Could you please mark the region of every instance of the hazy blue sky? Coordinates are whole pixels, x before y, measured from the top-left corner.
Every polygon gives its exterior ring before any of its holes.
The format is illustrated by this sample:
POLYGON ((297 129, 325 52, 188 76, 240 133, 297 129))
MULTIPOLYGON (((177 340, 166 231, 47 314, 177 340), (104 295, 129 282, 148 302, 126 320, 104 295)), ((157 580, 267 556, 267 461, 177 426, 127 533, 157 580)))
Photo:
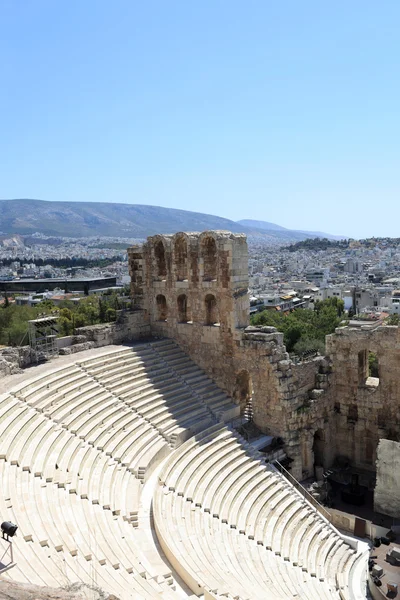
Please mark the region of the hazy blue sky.
POLYGON ((291 228, 320 230, 359 237, 370 235, 400 235, 400 1, 338 0, 333 1, 277 0, 0 0, 0 197, 84 201, 103 201, 152 204, 222 215, 231 219, 250 218, 268 220, 291 228))

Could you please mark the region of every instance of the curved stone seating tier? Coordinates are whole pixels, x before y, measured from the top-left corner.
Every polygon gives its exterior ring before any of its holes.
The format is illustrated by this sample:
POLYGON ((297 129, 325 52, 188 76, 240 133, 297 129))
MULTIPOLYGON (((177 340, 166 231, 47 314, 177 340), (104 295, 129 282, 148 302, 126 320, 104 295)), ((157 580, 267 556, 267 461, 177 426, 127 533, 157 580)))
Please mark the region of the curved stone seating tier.
POLYGON ((240 410, 205 374, 172 340, 161 340, 135 346, 129 351, 111 353, 98 358, 80 362, 79 365, 93 378, 157 428, 161 434, 174 448, 190 435, 210 426, 213 419, 224 420, 239 416, 240 410))
POLYGON ((121 599, 177 599, 191 596, 181 588, 175 589, 174 573, 178 573, 196 595, 208 591, 211 598, 281 600, 288 598, 351 599, 349 584, 361 571, 359 558, 342 537, 306 503, 280 474, 260 461, 261 455, 223 425, 223 421, 238 414, 239 408, 170 340, 153 340, 147 343, 94 353, 93 357, 50 371, 39 366, 37 376, 18 385, 0 397, 0 513, 3 519, 18 523, 18 532, 13 541, 16 566, 4 575, 12 580, 54 587, 65 586, 75 581, 97 586, 121 599), (170 561, 169 565, 144 526, 153 519, 161 545, 170 561), (154 506, 150 504, 155 481, 154 506))
POLYGON ((219 594, 237 593, 242 597, 267 598, 265 589, 259 584, 272 579, 267 586, 276 588, 271 598, 352 598, 350 575, 352 566, 359 556, 330 524, 320 516, 272 466, 263 464, 259 459, 259 454, 243 446, 232 432, 222 425, 217 425, 186 441, 165 462, 158 475, 159 486, 155 493, 154 505, 156 530, 162 547, 173 564, 180 564, 182 577, 195 593, 208 588, 219 594), (256 580, 250 581, 250 573, 257 573, 256 580), (244 559, 249 564, 243 571, 244 559))

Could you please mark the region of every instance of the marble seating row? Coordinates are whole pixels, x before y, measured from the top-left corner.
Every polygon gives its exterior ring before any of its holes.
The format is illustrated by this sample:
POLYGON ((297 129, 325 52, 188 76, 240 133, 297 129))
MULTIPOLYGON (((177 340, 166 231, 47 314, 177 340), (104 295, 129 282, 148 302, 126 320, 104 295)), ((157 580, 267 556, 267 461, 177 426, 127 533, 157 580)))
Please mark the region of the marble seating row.
MULTIPOLYGON (((233 542, 229 561, 234 561, 245 549, 249 556, 262 553, 252 567, 254 572, 261 574, 267 555, 269 564, 276 567, 266 572, 285 572, 284 580, 290 583, 285 597, 295 596, 313 598, 339 598, 339 591, 343 598, 351 598, 349 583, 350 571, 357 555, 334 528, 318 514, 274 468, 261 462, 257 453, 243 447, 233 433, 222 425, 217 425, 187 441, 167 459, 158 476, 159 486, 155 496, 155 515, 157 530, 165 552, 177 562, 192 560, 196 564, 202 551, 204 566, 201 586, 216 589, 220 592, 238 589, 238 582, 233 579, 229 582, 221 578, 222 569, 216 573, 217 565, 215 559, 219 551, 215 545, 220 543, 221 536, 233 542), (199 542, 200 527, 208 527, 215 552, 185 547, 185 540, 194 538, 199 542), (174 526, 180 531, 171 543, 166 521, 166 514, 175 514, 174 526), (196 517, 197 530, 189 526, 196 517), (203 573, 210 573, 209 580, 203 573)), ((188 583, 196 591, 195 579, 198 575, 188 565, 185 574, 188 583)), ((226 568, 229 572, 240 573, 232 562, 226 568)), ((245 589, 251 590, 250 583, 246 582, 245 589)), ((253 597, 263 597, 260 590, 253 597)), ((278 581, 273 582, 279 590, 278 581)))

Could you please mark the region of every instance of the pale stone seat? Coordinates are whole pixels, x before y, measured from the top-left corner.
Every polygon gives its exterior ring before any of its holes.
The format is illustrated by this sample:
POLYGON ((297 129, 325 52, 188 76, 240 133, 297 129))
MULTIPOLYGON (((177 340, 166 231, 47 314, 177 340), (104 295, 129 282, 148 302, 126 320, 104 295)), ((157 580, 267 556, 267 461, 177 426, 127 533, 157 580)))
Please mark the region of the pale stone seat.
POLYGON ((92 444, 101 431, 106 429, 109 430, 112 426, 111 424, 126 411, 126 407, 116 399, 113 403, 106 403, 106 405, 100 405, 88 413, 87 418, 76 428, 76 435, 87 442, 92 444))
POLYGON ((33 456, 36 448, 41 442, 44 435, 53 426, 50 422, 32 410, 27 417, 25 428, 20 422, 18 437, 14 445, 9 447, 8 459, 12 464, 16 464, 25 470, 30 470, 33 465, 33 456))
POLYGON ((4 419, 8 417, 11 411, 16 407, 21 405, 20 401, 12 395, 5 394, 0 397, 0 424, 2 428, 3 426, 2 424, 4 419))
POLYGON ((122 350, 118 350, 108 351, 96 357, 89 359, 78 361, 76 364, 87 371, 107 363, 107 362, 112 363, 123 359, 132 355, 132 348, 127 348, 122 350))
MULTIPOLYGON (((219 583, 218 592, 233 588, 237 594, 241 588, 242 582, 245 581, 244 587, 241 591, 249 597, 250 589, 256 593, 250 597, 261 598, 288 598, 289 596, 284 593, 277 594, 276 591, 284 585, 279 583, 269 597, 268 590, 264 586, 260 586, 255 582, 246 580, 246 571, 240 571, 240 563, 235 559, 239 551, 236 544, 230 551, 225 542, 218 549, 219 537, 212 538, 213 523, 220 523, 219 519, 213 519, 211 515, 203 512, 189 503, 185 502, 183 498, 175 493, 169 492, 174 498, 175 511, 179 514, 183 509, 186 516, 182 521, 177 515, 174 519, 175 526, 179 523, 186 525, 192 523, 191 530, 196 529, 196 545, 190 546, 185 543, 185 560, 189 554, 195 555, 195 563, 198 567, 200 560, 203 567, 202 572, 211 579, 214 585, 218 585, 215 580, 219 573, 215 574, 216 560, 220 570, 224 577, 223 581, 219 583), (197 527, 193 527, 193 521, 189 519, 190 511, 199 518, 197 527), (207 547, 200 553, 199 545, 203 544, 207 539, 207 547), (224 580, 229 572, 229 581, 224 580), (207 531, 206 523, 212 527, 207 531), (180 503, 181 508, 177 509, 180 503), (240 577, 235 574, 240 573, 240 577), (206 519, 205 523, 201 524, 206 519)), ((191 533, 179 536, 182 541, 192 539, 191 533)), ((233 534, 246 540, 245 536, 240 536, 237 531, 230 530, 233 534)), ((174 509, 165 509, 164 515, 171 513, 174 509)), ((224 527, 229 532, 229 528, 225 525, 219 525, 224 527)), ((249 553, 240 552, 243 557, 249 553)), ((168 498, 161 490, 163 498, 168 498)))
POLYGON ((134 394, 132 389, 128 392, 123 394, 119 394, 120 398, 135 411, 140 412, 142 408, 148 406, 157 401, 163 401, 167 402, 170 398, 181 397, 187 397, 189 393, 185 390, 179 390, 177 395, 175 389, 169 392, 164 390, 163 391, 156 389, 151 385, 149 384, 146 389, 141 391, 140 395, 134 394))
POLYGON ((302 506, 296 499, 289 497, 281 512, 279 519, 274 530, 274 534, 272 540, 272 545, 274 549, 279 549, 280 554, 284 559, 289 560, 289 550, 284 543, 284 534, 286 529, 290 530, 290 524, 294 516, 300 513, 302 506))
POLYGON ((325 525, 318 539, 313 540, 311 549, 309 548, 310 562, 312 571, 316 577, 320 578, 324 571, 325 561, 329 551, 332 547, 337 536, 332 530, 329 525, 325 525))
MULTIPOLYGON (((261 579, 257 573, 253 573, 254 567, 251 563, 248 548, 242 553, 240 536, 233 530, 221 524, 220 520, 211 518, 211 515, 205 514, 204 517, 205 527, 204 525, 205 540, 212 553, 214 559, 218 561, 220 569, 232 574, 230 578, 227 582, 232 590, 234 585, 242 589, 242 594, 246 592, 249 597, 260 598, 262 593, 267 599, 273 597, 281 598, 280 594, 272 596, 270 588, 265 588, 262 584, 261 579), (249 570, 249 563, 251 566, 249 570)), ((203 514, 199 513, 199 518, 203 518, 203 514)))
POLYGON ((261 465, 257 465, 256 468, 249 470, 233 487, 233 493, 230 497, 230 504, 228 514, 222 511, 220 518, 229 523, 230 527, 237 529, 242 534, 246 534, 246 529, 247 517, 252 505, 252 499, 253 495, 257 496, 260 485, 265 487, 264 492, 265 496, 273 494, 274 490, 273 486, 268 486, 270 482, 266 483, 265 472, 261 465))
POLYGON ((150 367, 142 360, 132 355, 129 359, 120 360, 114 363, 108 363, 96 369, 90 369, 89 374, 104 385, 113 383, 119 376, 120 380, 122 376, 140 376, 150 371, 150 367))
POLYGON ((32 394, 32 398, 27 401, 31 406, 41 412, 45 413, 54 411, 55 407, 69 401, 71 401, 78 396, 78 397, 92 388, 98 387, 98 384, 92 380, 85 373, 80 372, 79 377, 71 378, 67 383, 57 382, 56 381, 53 387, 47 386, 40 395, 38 393, 32 394))
POLYGON ((166 402, 165 398, 161 397, 156 399, 139 409, 136 407, 137 412, 144 418, 150 421, 156 421, 160 417, 162 417, 164 413, 170 411, 177 415, 181 412, 190 411, 194 412, 200 410, 205 413, 205 406, 197 405, 193 402, 193 398, 189 396, 184 397, 180 396, 176 401, 174 395, 170 402, 166 402))
POLYGON ((307 552, 309 545, 310 541, 314 535, 316 535, 323 529, 323 525, 319 519, 315 519, 315 515, 312 516, 312 521, 309 527, 303 531, 299 541, 298 548, 298 553, 297 564, 305 570, 307 570, 307 552))
POLYGON ((15 456, 13 452, 18 443, 33 420, 35 421, 36 413, 27 406, 22 404, 22 405, 14 408, 8 418, 3 421, 2 432, 0 440, 0 457, 10 461, 12 456, 15 456))
POLYGON ((103 451, 108 455, 119 461, 119 458, 122 453, 122 445, 125 444, 129 446, 130 444, 129 440, 131 439, 133 433, 139 430, 148 429, 148 424, 139 417, 133 413, 128 413, 126 418, 121 426, 108 430, 103 431, 95 442, 94 447, 103 451))
POLYGON ((73 373, 53 382, 44 383, 40 388, 34 388, 24 395, 18 392, 17 396, 31 406, 41 412, 45 412, 48 408, 58 403, 65 397, 67 398, 80 390, 80 388, 84 388, 93 383, 84 372, 80 370, 76 373, 73 373))
POLYGON ((115 486, 114 493, 114 505, 120 504, 121 508, 120 511, 124 520, 126 520, 136 527, 137 525, 137 516, 139 508, 141 485, 140 481, 133 476, 129 471, 122 472, 123 476, 121 480, 121 488, 120 497, 116 498, 118 491, 118 485, 115 486))
POLYGON ((268 505, 270 509, 269 515, 264 524, 264 545, 269 549, 277 553, 280 553, 280 543, 275 548, 273 542, 274 530, 277 525, 280 516, 279 507, 283 504, 285 507, 289 494, 287 489, 283 488, 277 484, 273 489, 273 495, 268 498, 268 505))
POLYGON ((74 365, 70 365, 70 366, 55 370, 50 373, 47 373, 31 379, 27 384, 21 384, 16 386, 13 391, 17 396, 26 401, 33 395, 33 401, 36 396, 40 396, 40 392, 44 390, 49 390, 54 387, 58 387, 58 384, 65 385, 65 382, 71 382, 78 378, 82 378, 84 375, 78 367, 74 365))
POLYGON ((109 370, 102 375, 97 375, 97 380, 109 389, 119 389, 122 393, 128 386, 133 387, 143 381, 152 381, 156 383, 166 377, 170 376, 169 369, 156 363, 140 362, 132 363, 128 363, 124 366, 124 370, 120 369, 116 372, 113 370, 109 370))
POLYGON ((80 417, 85 415, 91 410, 100 404, 104 403, 106 401, 111 402, 115 402, 115 398, 106 391, 101 389, 90 393, 90 395, 82 397, 81 401, 67 406, 65 411, 54 419, 52 415, 49 415, 55 422, 60 423, 65 427, 69 429, 74 433, 74 424, 78 421, 80 417))
POLYGON ((169 488, 186 495, 187 478, 191 477, 191 473, 196 470, 196 466, 204 460, 203 451, 208 449, 208 445, 212 440, 216 444, 223 444, 225 440, 229 438, 229 432, 220 425, 216 425, 208 429, 206 433, 199 434, 185 442, 180 448, 177 453, 174 453, 175 461, 168 464, 168 471, 166 467, 159 476, 161 481, 166 484, 169 488))
POLYGON ((236 439, 233 437, 232 449, 229 453, 221 452, 219 460, 216 463, 214 468, 208 472, 207 480, 207 484, 204 489, 203 494, 198 500, 203 508, 203 510, 211 512, 217 516, 219 516, 219 512, 214 505, 215 491, 218 488, 226 473, 230 473, 232 467, 240 457, 246 454, 241 449, 236 439))
POLYGON ((147 443, 156 433, 156 431, 144 422, 138 420, 138 421, 121 433, 123 435, 115 440, 114 444, 107 445, 104 449, 106 453, 110 452, 110 455, 117 461, 126 466, 130 464, 130 459, 126 458, 132 448, 134 450, 138 443, 147 443))
POLYGON ((172 434, 171 428, 182 426, 180 427, 190 428, 194 426, 198 429, 202 429, 204 426, 201 422, 211 422, 211 417, 203 405, 196 406, 193 402, 183 402, 179 407, 173 406, 168 406, 164 405, 150 412, 144 413, 140 413, 142 417, 146 419, 164 435, 167 431, 172 434))
POLYGON ((69 389, 62 389, 61 392, 51 396, 39 406, 35 406, 35 408, 46 415, 54 419, 67 407, 71 408, 73 406, 78 405, 82 397, 90 396, 91 391, 94 393, 102 391, 98 384, 86 376, 86 381, 75 387, 75 386, 69 389))
POLYGON ((2 419, 1 428, 2 434, 0 440, 0 459, 6 459, 10 442, 14 439, 21 420, 24 416, 29 415, 29 407, 17 401, 14 405, 14 403, 8 405, 2 419))
POLYGON ((220 439, 216 444, 205 447, 195 463, 192 463, 192 466, 197 465, 197 468, 189 470, 186 477, 186 472, 184 478, 180 479, 178 478, 174 487, 176 492, 184 496, 200 506, 202 506, 202 496, 209 472, 215 465, 215 460, 224 453, 229 453, 233 451, 234 444, 232 439, 220 439))
POLYGON ((186 508, 185 524, 188 523, 191 530, 196 531, 196 543, 192 544, 192 553, 202 557, 203 563, 209 572, 213 568, 216 577, 222 579, 224 588, 229 589, 234 588, 237 593, 243 597, 254 597, 258 589, 258 585, 254 586, 240 566, 240 563, 235 561, 236 555, 231 551, 231 547, 225 545, 222 537, 219 532, 214 529, 218 527, 218 522, 212 519, 209 514, 205 514, 197 509, 191 511, 189 513, 186 508))
POLYGON ((237 483, 237 484, 233 486, 226 503, 226 511, 223 506, 219 517, 224 520, 233 528, 237 528, 238 522, 238 516, 240 508, 247 495, 246 489, 248 485, 256 484, 264 479, 264 475, 265 467, 256 462, 250 467, 237 483))
MULTIPOLYGON (((154 509, 156 528, 158 538, 162 541, 163 548, 166 548, 165 540, 168 540, 168 548, 173 556, 177 564, 178 573, 190 587, 193 592, 197 595, 202 594, 204 589, 208 589, 214 592, 220 591, 224 591, 223 582, 217 579, 200 564, 193 552, 188 552, 180 548, 180 544, 184 545, 187 538, 184 534, 177 537, 176 519, 171 502, 167 502, 156 501, 154 509), (163 528, 159 528, 162 522, 163 528)), ((173 493, 169 492, 172 498, 173 493)), ((157 496, 154 500, 158 500, 157 496)))
POLYGON ((195 452, 200 444, 205 443, 207 439, 217 435, 222 432, 225 434, 226 430, 220 423, 212 426, 208 429, 202 432, 200 432, 186 441, 184 445, 180 446, 165 462, 162 468, 158 474, 158 480, 161 485, 166 485, 170 474, 173 470, 181 468, 180 464, 186 457, 190 455, 189 449, 194 448, 195 452))
MULTIPOLYGON (((18 515, 15 495, 11 499, 10 488, 10 474, 15 472, 15 466, 11 467, 9 463, 4 460, 0 460, 0 485, 2 492, 0 495, 0 507, 2 519, 14 522, 18 522, 19 528, 18 535, 13 539, 14 552, 18 554, 18 565, 13 570, 19 567, 18 580, 30 582, 40 585, 48 585, 49 577, 46 571, 42 569, 36 555, 32 550, 32 543, 25 544, 24 537, 28 536, 28 539, 32 539, 28 533, 28 529, 23 530, 24 524, 24 520, 20 526, 20 522, 16 520, 18 515)), ((53 586, 57 579, 53 579, 53 586)))
POLYGON ((112 433, 116 431, 129 419, 132 414, 132 411, 122 403, 119 403, 117 411, 112 407, 107 410, 101 417, 101 421, 97 420, 93 423, 89 423, 81 429, 81 435, 84 435, 87 442, 96 447, 96 442, 101 439, 101 436, 109 437, 112 433))
POLYGON ((233 485, 236 480, 240 477, 242 473, 249 468, 253 461, 246 453, 237 456, 233 465, 232 463, 229 473, 221 473, 219 477, 216 481, 216 485, 213 494, 211 512, 216 513, 221 517, 224 504, 224 500, 226 495, 233 485))
MULTIPOLYGON (((65 540, 70 536, 72 540, 77 541, 76 548, 69 548, 69 552, 76 556, 83 555, 86 561, 95 558, 89 548, 85 546, 85 539, 90 539, 89 531, 86 527, 86 522, 81 511, 81 507, 87 506, 91 506, 88 502, 80 503, 77 502, 77 497, 73 495, 69 495, 63 490, 53 486, 50 486, 58 497, 58 502, 52 499, 51 504, 57 506, 61 509, 63 517, 66 518, 67 529, 64 529, 62 534, 63 540, 62 544, 56 539, 53 541, 63 548, 68 546, 65 540), (59 503, 63 498, 63 503, 59 503)), ((110 537, 104 540, 104 547, 97 550, 98 554, 98 560, 101 562, 105 560, 115 568, 119 567, 119 563, 112 552, 112 548, 110 548, 110 537), (101 556, 105 555, 104 559, 101 556)), ((98 530, 96 534, 96 539, 99 543, 102 539, 99 533, 103 530, 98 530)), ((126 580, 126 585, 130 584, 130 579, 125 576, 122 577, 126 580)), ((42 511, 38 514, 49 514, 50 506, 47 511, 42 511)), ((117 585, 121 578, 120 574, 115 583, 117 585)), ((30 478, 39 483, 41 482, 37 479, 30 478)), ((31 492, 30 497, 36 497, 31 492)), ((119 547, 116 543, 114 550, 119 547)), ((28 473, 24 474, 29 477, 28 473)))
MULTIPOLYGON (((46 435, 43 438, 41 444, 37 446, 32 458, 33 462, 33 468, 31 469, 35 477, 45 477, 44 473, 46 465, 52 465, 54 471, 58 454, 57 450, 56 450, 62 439, 69 438, 67 432, 59 426, 54 426, 50 420, 49 422, 50 428, 46 435)), ((48 473, 49 481, 52 481, 53 475, 48 473)))
POLYGON ((193 400, 187 390, 177 390, 174 387, 170 392, 164 393, 161 391, 157 391, 150 389, 149 392, 143 395, 140 402, 133 400, 124 400, 131 408, 143 416, 150 411, 161 410, 173 404, 175 409, 179 407, 179 406, 184 405, 191 400, 193 404, 193 400))
POLYGON ((87 439, 91 445, 100 450, 104 450, 106 444, 110 443, 128 427, 132 424, 139 424, 141 421, 140 417, 137 415, 127 407, 121 407, 121 409, 108 419, 106 417, 100 426, 99 424, 98 430, 92 431, 88 434, 87 439))
MULTIPOLYGON (((68 429, 74 434, 82 439, 86 439, 86 431, 91 429, 95 426, 99 426, 102 422, 104 417, 106 417, 114 412, 119 412, 120 404, 115 398, 108 396, 103 396, 102 398, 98 398, 98 401, 84 411, 77 413, 77 417, 73 420, 70 420, 68 424, 68 429)), ((66 421, 63 426, 67 424, 66 421)))
POLYGON ((261 504, 266 503, 267 499, 271 497, 270 494, 273 494, 276 487, 272 477, 268 477, 266 472, 261 472, 260 475, 249 482, 247 495, 242 500, 237 512, 236 522, 236 526, 239 533, 243 533, 251 539, 254 539, 254 535, 253 531, 255 527, 255 520, 252 512, 253 510, 258 511, 261 504))
MULTIPOLYGON (((126 460, 126 466, 129 472, 133 473, 139 480, 144 480, 148 469, 153 466, 154 462, 161 460, 169 451, 168 443, 157 434, 154 434, 146 440, 144 440, 139 450, 135 449, 135 452, 127 455, 126 460)), ((124 460, 121 464, 125 464, 124 460)))

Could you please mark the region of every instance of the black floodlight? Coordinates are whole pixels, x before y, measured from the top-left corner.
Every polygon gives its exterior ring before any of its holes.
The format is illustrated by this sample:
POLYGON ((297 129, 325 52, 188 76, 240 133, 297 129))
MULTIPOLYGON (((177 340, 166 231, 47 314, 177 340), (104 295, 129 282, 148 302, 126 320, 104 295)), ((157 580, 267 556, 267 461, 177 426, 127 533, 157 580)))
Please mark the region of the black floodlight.
POLYGON ((11 522, 7 521, 1 524, 1 528, 3 536, 3 539, 6 539, 8 542, 8 539, 14 537, 18 528, 19 527, 11 522))

